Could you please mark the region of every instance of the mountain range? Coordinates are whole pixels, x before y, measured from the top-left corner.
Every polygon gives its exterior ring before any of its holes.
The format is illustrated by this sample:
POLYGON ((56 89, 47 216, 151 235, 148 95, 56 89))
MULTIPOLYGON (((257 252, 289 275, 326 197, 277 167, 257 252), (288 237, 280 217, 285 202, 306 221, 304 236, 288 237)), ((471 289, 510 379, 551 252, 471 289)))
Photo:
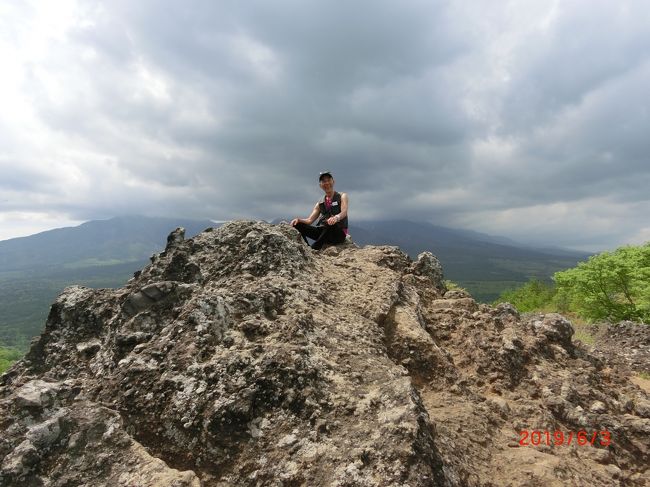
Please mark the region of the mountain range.
MULTIPOLYGON (((0 344, 13 345, 25 348, 29 339, 40 333, 51 302, 67 285, 78 284, 96 288, 121 286, 139 269, 148 262, 150 256, 164 248, 168 233, 180 225, 186 229, 186 237, 191 237, 207 228, 221 225, 212 221, 176 218, 156 218, 140 216, 121 216, 106 220, 95 220, 73 227, 55 229, 30 236, 0 241, 0 344)), ((505 289, 516 287, 532 277, 548 280, 555 271, 571 267, 587 258, 588 254, 562 249, 549 249, 529 247, 505 238, 418 222, 399 220, 364 221, 350 227, 352 238, 359 245, 397 245, 414 259, 422 251, 428 250, 438 257, 445 269, 446 277, 471 292, 478 301, 491 302, 505 289)))

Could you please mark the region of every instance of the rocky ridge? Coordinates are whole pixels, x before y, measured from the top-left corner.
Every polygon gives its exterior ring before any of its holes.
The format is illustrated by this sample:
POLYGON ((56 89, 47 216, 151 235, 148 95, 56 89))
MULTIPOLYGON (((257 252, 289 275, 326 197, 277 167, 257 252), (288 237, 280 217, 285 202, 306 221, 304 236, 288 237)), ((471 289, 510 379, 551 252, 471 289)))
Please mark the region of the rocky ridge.
POLYGON ((341 246, 314 253, 290 226, 238 220, 185 241, 182 228, 170 234, 166 249, 121 289, 66 288, 53 305, 44 331, 24 359, 12 367, 0 381, 0 485, 55 486, 81 485, 104 486, 354 486, 649 485, 650 443, 650 402, 648 394, 629 381, 627 375, 573 340, 571 322, 555 314, 524 319, 508 304, 495 307, 478 304, 465 291, 445 289, 439 262, 427 252, 413 262, 397 248, 341 246), (608 432, 612 441, 605 447, 600 435, 593 445, 561 444, 520 445, 521 431, 580 432, 608 432))
POLYGON ((592 352, 607 361, 616 362, 618 367, 625 368, 637 373, 650 374, 650 324, 641 324, 628 321, 622 321, 617 323, 605 323, 592 326, 595 342, 592 348, 592 352))

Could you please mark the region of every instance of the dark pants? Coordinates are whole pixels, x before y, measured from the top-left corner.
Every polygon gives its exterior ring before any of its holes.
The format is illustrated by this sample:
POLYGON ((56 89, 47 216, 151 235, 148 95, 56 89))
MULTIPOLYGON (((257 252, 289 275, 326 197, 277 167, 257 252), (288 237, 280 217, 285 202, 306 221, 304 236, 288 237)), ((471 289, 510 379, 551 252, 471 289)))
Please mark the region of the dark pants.
POLYGON ((306 243, 308 243, 307 238, 314 240, 313 244, 311 244, 311 247, 316 250, 320 250, 324 244, 340 244, 345 241, 346 235, 344 231, 336 225, 331 226, 327 225, 317 227, 302 223, 298 223, 294 226, 301 234, 306 243))

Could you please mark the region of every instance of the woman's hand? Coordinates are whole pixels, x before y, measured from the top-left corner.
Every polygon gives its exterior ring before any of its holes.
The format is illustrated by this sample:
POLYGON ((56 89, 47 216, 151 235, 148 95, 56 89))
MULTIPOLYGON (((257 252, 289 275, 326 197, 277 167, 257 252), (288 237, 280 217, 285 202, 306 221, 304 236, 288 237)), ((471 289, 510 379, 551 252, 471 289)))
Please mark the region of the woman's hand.
POLYGON ((331 226, 335 225, 339 220, 338 220, 337 216, 332 216, 326 220, 327 224, 331 226))
POLYGON ((291 226, 296 226, 298 222, 299 224, 300 219, 299 218, 295 218, 290 222, 291 226))

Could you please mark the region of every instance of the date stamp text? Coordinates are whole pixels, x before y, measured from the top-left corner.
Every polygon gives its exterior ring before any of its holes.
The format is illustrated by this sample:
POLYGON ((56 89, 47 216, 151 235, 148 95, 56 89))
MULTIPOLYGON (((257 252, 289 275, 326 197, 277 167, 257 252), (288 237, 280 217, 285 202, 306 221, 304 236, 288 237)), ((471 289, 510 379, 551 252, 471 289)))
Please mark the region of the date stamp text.
POLYGON ((519 432, 519 446, 537 446, 541 445, 554 446, 569 446, 573 444, 580 446, 601 446, 605 447, 611 445, 611 433, 605 430, 589 432, 584 430, 567 432, 559 431, 523 430, 519 432))

